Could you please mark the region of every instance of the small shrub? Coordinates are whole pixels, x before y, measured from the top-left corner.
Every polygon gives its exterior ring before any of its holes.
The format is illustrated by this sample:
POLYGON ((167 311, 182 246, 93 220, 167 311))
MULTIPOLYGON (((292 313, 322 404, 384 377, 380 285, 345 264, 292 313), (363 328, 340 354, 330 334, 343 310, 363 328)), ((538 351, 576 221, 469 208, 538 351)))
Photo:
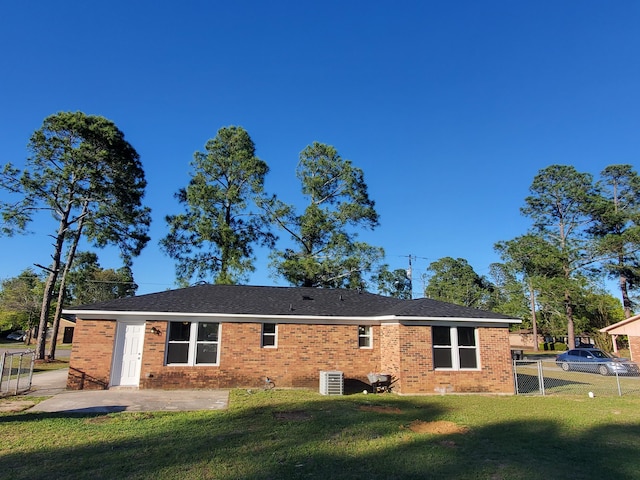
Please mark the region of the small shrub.
POLYGON ((567 350, 567 346, 565 343, 561 342, 557 342, 553 343, 540 343, 539 346, 539 350, 542 351, 565 351, 567 350))

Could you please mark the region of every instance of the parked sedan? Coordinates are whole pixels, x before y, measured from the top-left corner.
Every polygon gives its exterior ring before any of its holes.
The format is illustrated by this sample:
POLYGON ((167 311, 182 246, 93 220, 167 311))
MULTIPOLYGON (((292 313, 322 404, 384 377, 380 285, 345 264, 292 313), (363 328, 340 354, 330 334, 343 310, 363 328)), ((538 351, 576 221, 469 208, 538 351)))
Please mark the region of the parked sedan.
POLYGON ((23 331, 15 331, 6 336, 8 340, 24 341, 26 338, 26 333, 23 331))
POLYGON ((638 365, 626 359, 615 357, 604 351, 594 348, 576 348, 560 354, 556 357, 556 364, 560 366, 564 371, 574 370, 578 371, 598 373, 602 375, 618 374, 619 375, 638 375, 640 372, 638 365))

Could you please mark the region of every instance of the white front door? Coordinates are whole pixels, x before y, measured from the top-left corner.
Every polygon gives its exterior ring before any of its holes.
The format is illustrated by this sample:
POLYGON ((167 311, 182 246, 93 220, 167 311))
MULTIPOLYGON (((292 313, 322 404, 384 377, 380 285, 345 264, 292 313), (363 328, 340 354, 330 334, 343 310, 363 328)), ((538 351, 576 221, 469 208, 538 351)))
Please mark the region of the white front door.
POLYGON ((145 322, 135 322, 123 321, 118 322, 114 355, 114 360, 111 381, 111 386, 138 386, 140 377, 141 365, 145 328, 145 322))

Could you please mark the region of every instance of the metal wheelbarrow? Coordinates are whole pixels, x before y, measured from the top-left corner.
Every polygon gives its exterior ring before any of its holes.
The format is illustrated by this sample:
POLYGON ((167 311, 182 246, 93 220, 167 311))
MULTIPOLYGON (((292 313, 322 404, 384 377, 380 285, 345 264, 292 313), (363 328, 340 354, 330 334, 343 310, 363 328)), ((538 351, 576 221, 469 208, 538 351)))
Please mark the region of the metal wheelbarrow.
POLYGON ((390 374, 370 373, 367 376, 367 377, 371 385, 373 393, 378 393, 389 392, 391 387, 392 380, 390 374))

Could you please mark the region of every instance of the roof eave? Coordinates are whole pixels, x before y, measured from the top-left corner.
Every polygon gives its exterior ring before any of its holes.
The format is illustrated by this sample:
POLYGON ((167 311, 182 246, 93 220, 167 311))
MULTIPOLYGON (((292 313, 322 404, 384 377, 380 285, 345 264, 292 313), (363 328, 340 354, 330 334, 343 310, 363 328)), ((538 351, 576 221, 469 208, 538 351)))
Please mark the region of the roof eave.
POLYGON ((640 320, 640 313, 639 315, 635 315, 616 323, 603 328, 599 330, 600 332, 604 333, 608 333, 612 330, 625 326, 638 320, 640 320))
POLYGON ((81 310, 64 310, 63 313, 73 315, 85 320, 116 320, 125 318, 137 318, 144 317, 148 320, 167 320, 173 318, 200 318, 225 319, 240 322, 254 321, 258 319, 272 321, 276 323, 316 323, 320 321, 326 323, 382 323, 386 324, 410 322, 414 324, 418 322, 450 322, 507 324, 512 323, 522 323, 517 319, 480 318, 462 317, 443 317, 397 316, 393 315, 377 316, 338 316, 316 315, 285 315, 251 314, 207 313, 179 312, 116 311, 81 310))
POLYGON ((393 322, 410 322, 414 323, 421 322, 452 322, 475 323, 485 323, 508 324, 518 324, 523 322, 519 319, 497 318, 473 317, 453 317, 443 316, 439 317, 435 316, 428 316, 424 317, 418 316, 391 316, 393 317, 383 318, 380 319, 382 323, 393 322))

